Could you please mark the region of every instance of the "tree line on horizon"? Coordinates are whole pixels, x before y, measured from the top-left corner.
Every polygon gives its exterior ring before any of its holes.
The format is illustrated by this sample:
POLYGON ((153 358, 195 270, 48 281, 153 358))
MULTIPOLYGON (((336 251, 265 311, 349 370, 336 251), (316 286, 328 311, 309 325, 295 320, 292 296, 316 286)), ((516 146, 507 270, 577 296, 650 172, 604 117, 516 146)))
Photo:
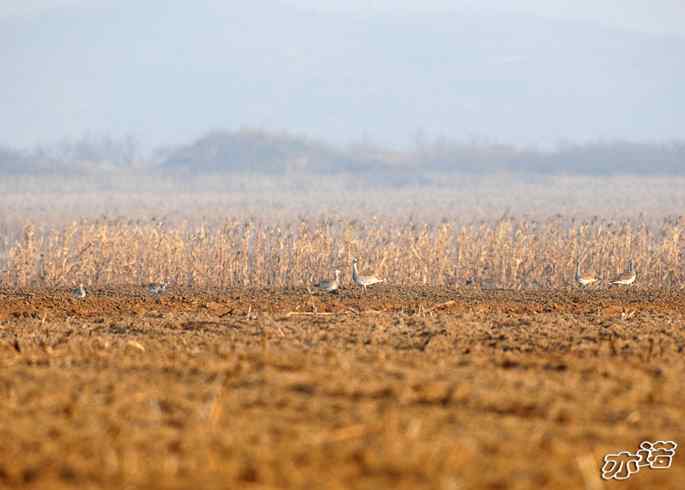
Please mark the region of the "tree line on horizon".
POLYGON ((545 175, 685 175, 685 141, 656 142, 604 141, 580 143, 561 143, 550 151, 480 140, 463 142, 441 139, 417 138, 412 148, 405 150, 385 148, 369 142, 338 146, 296 134, 252 129, 242 129, 233 131, 213 131, 188 144, 157 149, 145 155, 135 137, 85 136, 78 140, 40 146, 24 151, 0 145, 0 175, 94 175, 115 172, 127 172, 215 174, 245 174, 278 176, 301 175, 355 175, 373 183, 388 184, 415 184, 430 183, 431 179, 446 174, 467 174, 484 175, 498 173, 545 175))

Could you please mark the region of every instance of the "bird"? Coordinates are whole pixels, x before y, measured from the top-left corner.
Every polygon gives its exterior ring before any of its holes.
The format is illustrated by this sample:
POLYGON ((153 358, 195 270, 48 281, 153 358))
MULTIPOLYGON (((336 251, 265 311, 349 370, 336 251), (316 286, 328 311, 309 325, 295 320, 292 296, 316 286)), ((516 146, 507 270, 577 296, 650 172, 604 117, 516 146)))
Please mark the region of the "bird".
POLYGON ((630 259, 628 263, 628 270, 620 274, 613 279, 609 284, 624 285, 631 285, 636 279, 636 273, 632 259, 630 259))
POLYGON ((155 295, 159 295, 165 291, 167 287, 167 282, 162 282, 164 283, 151 283, 147 285, 147 289, 149 293, 155 295))
POLYGON ((86 297, 86 291, 82 283, 80 283, 78 287, 71 290, 72 295, 78 299, 82 299, 86 297))
POLYGON ((337 292, 339 286, 340 278, 339 278, 341 271, 337 269, 334 271, 335 279, 331 280, 322 280, 315 284, 314 283, 314 288, 315 288, 323 292, 327 292, 332 293, 337 292))
POLYGON ((358 274, 357 263, 358 262, 356 258, 353 258, 353 263, 352 278, 354 283, 362 287, 365 292, 367 287, 376 284, 384 282, 384 280, 372 275, 368 276, 361 276, 358 274))
POLYGON ((594 273, 590 272, 581 273, 580 266, 582 258, 578 258, 576 266, 576 270, 575 279, 578 284, 583 287, 586 287, 593 284, 599 280, 597 276, 594 273))
POLYGON ((465 284, 469 286, 481 289, 497 289, 497 282, 493 275, 489 270, 489 266, 485 265, 481 269, 472 275, 467 277, 465 284))

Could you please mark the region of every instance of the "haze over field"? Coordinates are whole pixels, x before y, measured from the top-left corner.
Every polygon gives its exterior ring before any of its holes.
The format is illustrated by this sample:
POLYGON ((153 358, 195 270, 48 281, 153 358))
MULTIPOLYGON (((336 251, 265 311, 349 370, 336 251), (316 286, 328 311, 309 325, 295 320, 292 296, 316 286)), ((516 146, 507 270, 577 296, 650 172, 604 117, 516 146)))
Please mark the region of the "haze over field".
POLYGON ((308 0, 257 0, 250 3, 110 0, 6 1, 0 7, 0 65, 8 75, 0 78, 0 189, 11 196, 4 204, 27 202, 22 193, 55 192, 48 214, 90 215, 113 210, 132 213, 130 194, 156 191, 230 193, 231 197, 170 199, 163 195, 140 200, 145 217, 174 202, 211 202, 251 209, 327 209, 359 214, 360 210, 416 209, 439 210, 442 217, 469 210, 473 216, 499 216, 502 212, 587 213, 632 214, 647 209, 660 216, 682 209, 681 183, 685 169, 685 100, 679 87, 685 86, 685 35, 677 21, 684 8, 676 2, 643 3, 524 1, 506 9, 496 2, 380 1, 369 7, 360 1, 339 5, 308 0), (85 202, 78 193, 91 192, 85 202))

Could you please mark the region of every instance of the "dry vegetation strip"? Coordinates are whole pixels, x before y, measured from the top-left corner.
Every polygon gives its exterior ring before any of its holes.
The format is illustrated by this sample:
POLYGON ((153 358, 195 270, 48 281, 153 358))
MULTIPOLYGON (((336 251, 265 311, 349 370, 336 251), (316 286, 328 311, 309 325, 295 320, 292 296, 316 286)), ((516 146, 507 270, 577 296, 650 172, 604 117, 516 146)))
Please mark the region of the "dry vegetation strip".
POLYGON ((167 224, 157 221, 100 220, 77 222, 64 227, 38 228, 29 224, 25 226, 23 236, 7 251, 6 270, 0 273, 1 284, 19 287, 70 286, 82 282, 91 287, 103 287, 166 280, 178 286, 231 288, 240 287, 281 287, 304 286, 340 267, 347 276, 353 256, 360 257, 362 268, 385 278, 390 284, 444 286, 462 285, 470 280, 487 287, 518 288, 557 288, 572 285, 577 258, 583 257, 583 271, 594 269, 605 282, 624 269, 630 257, 634 260, 638 274, 637 284, 643 287, 678 289, 685 285, 685 221, 680 217, 665 219, 656 225, 639 219, 619 222, 599 218, 581 221, 552 218, 542 221, 506 217, 499 220, 468 224, 443 223, 434 225, 394 220, 305 219, 278 224, 260 220, 235 220, 212 225, 183 222, 167 224))
POLYGON ((54 289, 0 290, 0 485, 8 487, 53 488, 417 488, 453 489, 680 488, 685 472, 680 453, 670 470, 643 470, 626 482, 603 487, 597 476, 604 452, 635 448, 642 439, 685 440, 682 380, 685 373, 685 298, 681 292, 627 290, 523 292, 381 287, 364 296, 347 289, 337 296, 310 297, 301 290, 219 290, 175 289, 158 303, 135 288, 110 288, 79 302, 54 289), (289 312, 324 313, 300 316, 289 312))

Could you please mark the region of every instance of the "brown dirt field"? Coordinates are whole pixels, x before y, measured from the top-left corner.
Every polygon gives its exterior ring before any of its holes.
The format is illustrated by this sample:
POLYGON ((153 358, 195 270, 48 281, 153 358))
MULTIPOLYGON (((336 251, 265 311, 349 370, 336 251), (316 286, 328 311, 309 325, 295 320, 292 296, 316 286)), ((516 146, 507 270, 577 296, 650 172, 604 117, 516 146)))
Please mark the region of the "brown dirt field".
POLYGON ((642 440, 673 440, 685 445, 685 354, 685 293, 639 290, 486 291, 385 287, 361 295, 356 291, 312 297, 302 290, 171 291, 157 302, 135 287, 94 291, 84 300, 72 299, 65 290, 0 290, 0 488, 337 488, 532 489, 685 489, 685 457, 677 452, 671 469, 643 469, 625 482, 600 481, 599 471, 604 453, 635 449, 642 440))

